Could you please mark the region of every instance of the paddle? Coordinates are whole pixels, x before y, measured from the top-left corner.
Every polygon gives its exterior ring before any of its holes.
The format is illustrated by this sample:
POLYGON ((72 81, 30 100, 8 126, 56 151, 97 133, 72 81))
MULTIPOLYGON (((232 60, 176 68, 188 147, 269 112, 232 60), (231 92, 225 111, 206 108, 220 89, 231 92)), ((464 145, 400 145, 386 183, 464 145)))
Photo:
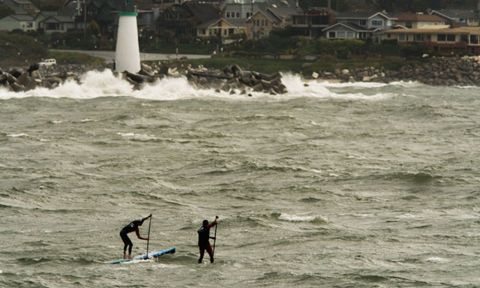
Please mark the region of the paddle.
POLYGON ((149 223, 147 241, 147 249, 146 253, 145 260, 149 258, 148 256, 149 248, 150 231, 151 225, 152 217, 150 214, 150 219, 149 223))
MULTIPOLYGON (((212 247, 213 255, 215 254, 215 248, 216 240, 217 232, 218 222, 215 226, 214 238, 213 249, 212 247)), ((216 220, 220 217, 216 216, 215 220, 216 220)))

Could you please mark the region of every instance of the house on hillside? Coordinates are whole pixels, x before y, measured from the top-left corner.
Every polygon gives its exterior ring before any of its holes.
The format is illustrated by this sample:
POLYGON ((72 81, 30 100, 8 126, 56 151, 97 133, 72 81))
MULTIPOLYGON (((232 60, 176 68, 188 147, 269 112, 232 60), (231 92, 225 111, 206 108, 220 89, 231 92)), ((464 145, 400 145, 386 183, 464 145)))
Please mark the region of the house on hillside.
POLYGON ((182 4, 175 4, 166 9, 157 21, 157 27, 158 31, 168 32, 177 37, 189 37, 193 39, 197 37, 199 25, 202 25, 203 29, 207 29, 205 25, 208 23, 212 23, 220 19, 221 15, 219 9, 209 4, 196 3, 189 1, 182 4))
POLYGON ((247 31, 247 39, 252 39, 257 40, 261 38, 267 37, 270 33, 275 27, 280 27, 281 20, 273 14, 267 10, 268 11, 259 10, 252 15, 246 22, 246 23, 249 28, 247 31))
POLYGON ((443 9, 441 10, 433 10, 429 11, 429 14, 438 16, 445 20, 451 27, 466 26, 479 26, 480 23, 478 11, 471 10, 449 9, 443 9))
POLYGON ((30 31, 36 31, 38 27, 38 20, 37 16, 40 11, 33 3, 28 0, 0 0, 0 4, 4 5, 15 13, 0 19, 0 31, 7 31, 20 30, 25 32, 30 31))
POLYGON ((301 8, 297 7, 295 2, 279 1, 280 2, 263 5, 259 5, 254 13, 247 21, 248 30, 247 39, 259 39, 268 36, 273 29, 281 29, 293 26, 294 16, 302 13, 301 8))
POLYGON ((438 29, 449 28, 450 26, 445 19, 433 14, 432 15, 428 14, 420 13, 401 13, 396 16, 395 26, 404 28, 423 29, 438 29))
POLYGON ((74 30, 76 27, 74 18, 67 16, 54 15, 50 15, 50 16, 41 17, 41 20, 38 21, 38 28, 44 30, 42 31, 48 34, 53 33, 64 33, 70 30, 74 30))
POLYGON ((324 29, 336 23, 336 13, 331 9, 323 7, 319 7, 315 8, 311 8, 305 11, 301 11, 292 17, 292 27, 297 34, 312 37, 319 37, 323 35, 323 29, 324 29))
POLYGON ((330 26, 322 30, 324 32, 327 39, 358 39, 362 40, 373 39, 376 41, 378 40, 374 38, 374 34, 383 30, 391 29, 396 21, 395 17, 391 16, 385 12, 374 12, 356 11, 354 12, 340 13, 336 15, 337 23, 330 26))
POLYGON ((10 15, 0 19, 0 31, 9 31, 20 30, 26 32, 32 31, 36 31, 38 27, 37 17, 26 14, 22 15, 10 15))
POLYGON ((382 31, 379 36, 383 40, 396 40, 400 45, 419 44, 430 47, 438 51, 441 50, 460 50, 475 53, 480 53, 480 27, 453 27, 455 28, 431 29, 417 29, 419 28, 405 29, 406 28, 382 31))
POLYGON ((228 20, 223 18, 214 19, 197 26, 197 38, 205 40, 214 38, 220 43, 225 44, 229 44, 238 41, 242 38, 246 36, 247 32, 244 20, 234 20, 232 19, 228 20))
POLYGON ((337 23, 350 23, 369 30, 381 30, 390 29, 394 24, 396 20, 396 17, 390 15, 384 11, 380 12, 358 11, 354 11, 352 12, 338 13, 336 16, 337 23))

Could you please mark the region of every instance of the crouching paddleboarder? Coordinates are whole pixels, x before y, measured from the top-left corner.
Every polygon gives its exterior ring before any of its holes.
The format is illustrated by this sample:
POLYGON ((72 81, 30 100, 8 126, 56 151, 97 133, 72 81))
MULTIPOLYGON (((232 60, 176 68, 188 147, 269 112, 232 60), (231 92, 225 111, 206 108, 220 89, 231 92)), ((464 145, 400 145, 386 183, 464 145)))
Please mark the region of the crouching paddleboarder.
POLYGON ((209 239, 214 239, 214 246, 215 246, 216 235, 216 231, 215 230, 215 235, 214 237, 210 237, 210 228, 217 225, 217 222, 218 216, 216 216, 215 220, 211 223, 208 222, 208 220, 203 220, 202 225, 202 227, 197 231, 198 233, 198 244, 199 248, 200 256, 198 263, 202 263, 202 262, 204 255, 205 249, 209 255, 210 259, 210 262, 213 263, 214 261, 214 247, 212 250, 212 248, 209 242, 209 239))
POLYGON ((124 243, 124 259, 131 259, 131 254, 133 246, 132 242, 127 235, 127 234, 135 231, 138 238, 144 240, 149 240, 149 237, 145 238, 140 236, 139 229, 138 227, 142 225, 144 221, 152 217, 152 213, 150 215, 140 220, 135 220, 130 223, 123 228, 120 232, 120 236, 124 243), (128 256, 127 253, 127 247, 128 249, 128 256))

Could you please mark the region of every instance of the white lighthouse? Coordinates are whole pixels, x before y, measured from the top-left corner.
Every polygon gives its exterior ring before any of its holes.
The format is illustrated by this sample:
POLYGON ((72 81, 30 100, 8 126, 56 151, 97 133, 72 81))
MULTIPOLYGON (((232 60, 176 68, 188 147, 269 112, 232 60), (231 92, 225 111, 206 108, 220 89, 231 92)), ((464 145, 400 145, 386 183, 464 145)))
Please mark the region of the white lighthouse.
POLYGON ((127 71, 131 73, 138 73, 141 69, 138 35, 137 18, 138 13, 133 11, 121 11, 119 14, 119 22, 117 36, 115 60, 115 70, 118 72, 123 72, 127 71))

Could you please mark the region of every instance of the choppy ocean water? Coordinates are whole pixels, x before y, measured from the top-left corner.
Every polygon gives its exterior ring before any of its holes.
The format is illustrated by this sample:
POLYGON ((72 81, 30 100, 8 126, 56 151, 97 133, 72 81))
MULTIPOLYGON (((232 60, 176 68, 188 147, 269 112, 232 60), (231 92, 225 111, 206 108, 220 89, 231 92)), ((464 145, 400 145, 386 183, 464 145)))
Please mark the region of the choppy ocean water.
MULTIPOLYGON (((54 90, 40 89, 26 93, 14 93, 0 90, 0 259, 0 287, 413 287, 480 287, 480 185, 480 101, 478 87, 432 87, 416 83, 368 84, 363 83, 333 84, 310 81, 308 86, 296 75, 284 75, 284 83, 290 92, 280 96, 257 94, 252 96, 221 94, 193 88, 183 79, 166 79, 137 92, 107 71, 86 73, 81 84, 68 83, 54 90), (150 250, 177 246, 177 254, 164 256, 159 261, 116 266, 103 263, 121 257, 123 245, 117 233, 126 223, 153 212, 150 250), (197 264, 196 231, 204 218, 212 220, 216 214, 220 216, 215 264, 197 264)), ((146 243, 133 237, 135 255, 145 252, 146 243)))

